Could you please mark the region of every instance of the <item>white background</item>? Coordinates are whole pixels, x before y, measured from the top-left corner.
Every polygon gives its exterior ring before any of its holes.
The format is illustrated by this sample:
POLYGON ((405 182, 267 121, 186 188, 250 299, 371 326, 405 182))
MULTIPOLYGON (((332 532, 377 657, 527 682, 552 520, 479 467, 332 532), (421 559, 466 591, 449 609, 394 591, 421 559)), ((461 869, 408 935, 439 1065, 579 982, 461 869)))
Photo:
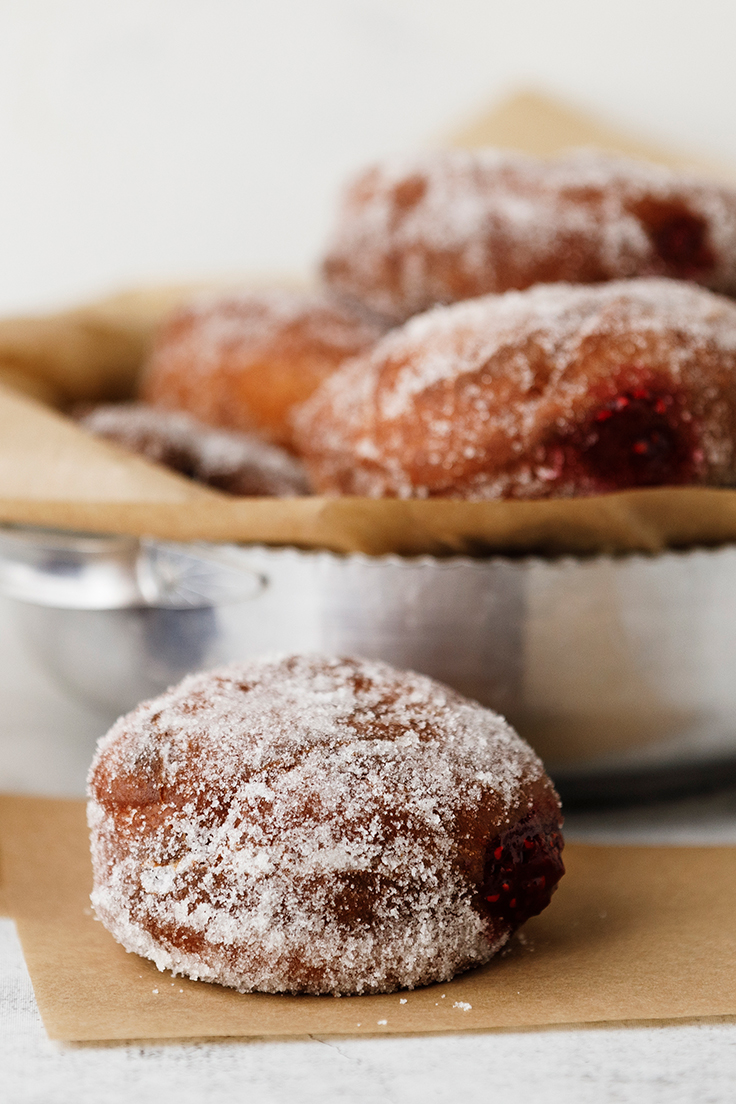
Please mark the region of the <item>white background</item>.
POLYGON ((0 313, 48 308, 132 283, 256 271, 305 270, 319 254, 337 188, 345 175, 373 156, 422 143, 518 86, 536 86, 650 136, 736 161, 736 62, 736 3, 729 0, 617 0, 616 4, 581 0, 129 0, 0 0, 0 313))

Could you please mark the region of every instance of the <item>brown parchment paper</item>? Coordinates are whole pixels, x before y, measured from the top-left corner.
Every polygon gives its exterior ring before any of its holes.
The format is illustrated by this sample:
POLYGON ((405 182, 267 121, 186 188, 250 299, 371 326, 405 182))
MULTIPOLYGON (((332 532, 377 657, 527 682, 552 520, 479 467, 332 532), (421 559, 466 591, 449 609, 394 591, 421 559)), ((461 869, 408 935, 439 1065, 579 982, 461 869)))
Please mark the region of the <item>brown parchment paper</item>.
POLYGON ((331 998, 242 995, 220 987, 173 978, 137 956, 126 953, 92 917, 88 899, 91 877, 83 802, 0 796, 0 911, 15 918, 42 1019, 51 1038, 74 1041, 245 1036, 349 1035, 482 1030, 563 1024, 731 1016, 736 1013, 736 847, 682 848, 568 846, 565 855, 568 872, 547 911, 527 924, 508 950, 489 965, 442 985, 386 996, 331 998))
POLYGON ((736 168, 731 164, 697 153, 670 149, 649 138, 623 130, 577 107, 532 89, 526 89, 514 93, 494 107, 460 124, 456 128, 440 137, 439 144, 467 148, 474 148, 490 145, 506 148, 514 148, 541 157, 554 156, 564 149, 587 146, 614 151, 632 157, 660 163, 676 170, 694 171, 699 174, 733 183, 736 178, 736 168))
MULTIPOLYGON (((74 401, 130 397, 157 322, 170 308, 193 290, 193 285, 136 291, 53 316, 0 320, 0 522, 158 537, 164 539, 251 542, 374 554, 583 554, 658 550, 736 541, 736 491, 690 488, 641 490, 584 499, 529 502, 379 501, 355 498, 235 499, 198 487, 158 467, 94 440, 69 420, 49 412, 49 405, 64 408, 74 401)), ((644 157, 718 177, 736 177, 733 169, 710 160, 661 149, 535 92, 520 93, 442 139, 454 145, 498 144, 545 156, 581 143, 644 157)), ((266 279, 248 280, 262 287, 266 279)))

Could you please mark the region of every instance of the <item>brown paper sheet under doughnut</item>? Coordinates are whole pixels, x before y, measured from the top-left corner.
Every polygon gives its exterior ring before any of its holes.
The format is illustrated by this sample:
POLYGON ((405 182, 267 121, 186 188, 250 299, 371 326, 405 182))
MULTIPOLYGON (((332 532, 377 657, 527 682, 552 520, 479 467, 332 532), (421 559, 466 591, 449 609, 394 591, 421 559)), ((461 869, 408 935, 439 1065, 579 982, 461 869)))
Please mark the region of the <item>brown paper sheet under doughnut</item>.
POLYGON ((569 844, 564 852, 568 872, 547 911, 526 924, 509 949, 488 965, 440 985, 382 996, 332 998, 248 995, 159 973, 151 962, 125 952, 92 916, 89 901, 91 869, 83 802, 0 796, 0 913, 15 919, 42 1019, 51 1038, 73 1041, 177 1038, 330 1035, 392 1035, 508 1029, 558 1025, 675 1020, 736 1015, 736 847, 618 847, 569 844))
MULTIPOLYGON (((194 289, 190 286, 133 292, 53 316, 0 321, 0 399, 0 522, 158 537, 164 539, 251 542, 374 554, 585 554, 638 551, 647 552, 736 541, 736 491, 701 488, 645 489, 588 498, 526 502, 401 501, 348 498, 234 499, 205 488, 91 437, 47 406, 65 408, 74 401, 130 398, 155 326, 165 312, 194 289)), ((528 93, 515 96, 494 111, 444 139, 446 145, 500 144, 543 156, 579 144, 643 156, 725 178, 730 170, 717 164, 653 148, 544 97, 528 93)))

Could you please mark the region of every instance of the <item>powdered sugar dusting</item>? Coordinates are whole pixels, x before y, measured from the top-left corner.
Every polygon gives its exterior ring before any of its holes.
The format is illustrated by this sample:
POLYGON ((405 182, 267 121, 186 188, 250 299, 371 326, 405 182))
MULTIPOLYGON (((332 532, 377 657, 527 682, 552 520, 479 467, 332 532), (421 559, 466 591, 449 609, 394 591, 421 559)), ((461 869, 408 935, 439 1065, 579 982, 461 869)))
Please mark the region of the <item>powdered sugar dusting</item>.
POLYGON ((141 381, 141 397, 161 407, 188 411, 211 425, 256 432, 289 448, 291 442, 290 411, 310 396, 319 383, 349 357, 365 351, 386 331, 386 325, 358 309, 349 309, 328 294, 279 289, 201 297, 177 311, 161 328, 141 381))
POLYGON ((407 347, 423 346, 423 355, 399 371, 390 393, 382 400, 382 414, 389 419, 405 415, 413 396, 438 382, 476 372, 505 346, 531 337, 550 359, 560 364, 570 360, 591 334, 650 333, 686 333, 691 342, 703 345, 715 343, 726 352, 736 352, 736 305, 677 281, 649 279, 632 283, 620 281, 589 287, 578 287, 565 284, 540 285, 526 292, 512 292, 459 304, 450 309, 436 309, 410 320, 403 328, 388 336, 375 355, 401 356, 407 347))
POLYGON ((312 340, 348 355, 354 352, 356 344, 370 344, 385 328, 366 316, 347 312, 337 303, 318 292, 307 292, 275 288, 258 292, 247 291, 224 294, 206 293, 196 297, 180 313, 197 321, 198 356, 205 363, 216 362, 223 348, 235 345, 247 346, 254 355, 271 346, 286 331, 306 327, 312 340))
POLYGON ((376 992, 442 980, 491 956, 508 938, 508 929, 490 926, 476 906, 470 857, 462 858, 473 837, 508 823, 515 808, 527 812, 529 787, 548 787, 539 760, 500 717, 424 676, 399 672, 378 661, 291 657, 255 661, 196 676, 120 720, 100 743, 90 776, 89 816, 95 873, 93 904, 98 915, 127 949, 151 957, 159 967, 250 991, 376 992))
POLYGON ((733 441, 736 430, 736 303, 682 281, 649 278, 596 285, 552 284, 432 309, 388 334, 368 355, 350 362, 320 389, 300 415, 303 449, 319 490, 406 497, 456 493, 463 497, 537 497, 550 494, 592 493, 596 488, 554 481, 554 458, 546 454, 546 440, 578 425, 620 368, 653 372, 681 391, 689 406, 682 417, 696 415, 703 462, 694 481, 727 485, 736 477, 733 441))
POLYGON ((552 281, 588 282, 644 275, 686 276, 719 291, 736 292, 736 190, 673 173, 664 168, 586 150, 548 161, 495 150, 433 152, 386 162, 366 170, 349 188, 324 265, 327 281, 337 290, 399 321, 432 305, 552 281), (703 241, 683 270, 683 240, 677 239, 674 256, 662 251, 661 228, 669 220, 679 234, 688 218, 691 230, 702 227, 703 241))

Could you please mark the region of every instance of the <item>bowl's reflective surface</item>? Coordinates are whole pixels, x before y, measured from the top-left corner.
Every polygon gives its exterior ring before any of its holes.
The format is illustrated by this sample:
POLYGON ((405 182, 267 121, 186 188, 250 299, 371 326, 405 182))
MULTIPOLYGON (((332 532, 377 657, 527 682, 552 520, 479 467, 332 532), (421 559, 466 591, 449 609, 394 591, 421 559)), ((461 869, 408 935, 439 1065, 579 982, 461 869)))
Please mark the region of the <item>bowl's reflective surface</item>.
POLYGON ((648 792, 665 784, 670 790, 728 775, 736 758, 736 549, 579 561, 370 558, 250 547, 192 545, 4 529, 0 535, 0 588, 16 599, 24 633, 39 659, 74 693, 122 712, 191 671, 266 652, 309 651, 364 654, 423 671, 503 712, 541 753, 564 788, 578 796, 648 792))

